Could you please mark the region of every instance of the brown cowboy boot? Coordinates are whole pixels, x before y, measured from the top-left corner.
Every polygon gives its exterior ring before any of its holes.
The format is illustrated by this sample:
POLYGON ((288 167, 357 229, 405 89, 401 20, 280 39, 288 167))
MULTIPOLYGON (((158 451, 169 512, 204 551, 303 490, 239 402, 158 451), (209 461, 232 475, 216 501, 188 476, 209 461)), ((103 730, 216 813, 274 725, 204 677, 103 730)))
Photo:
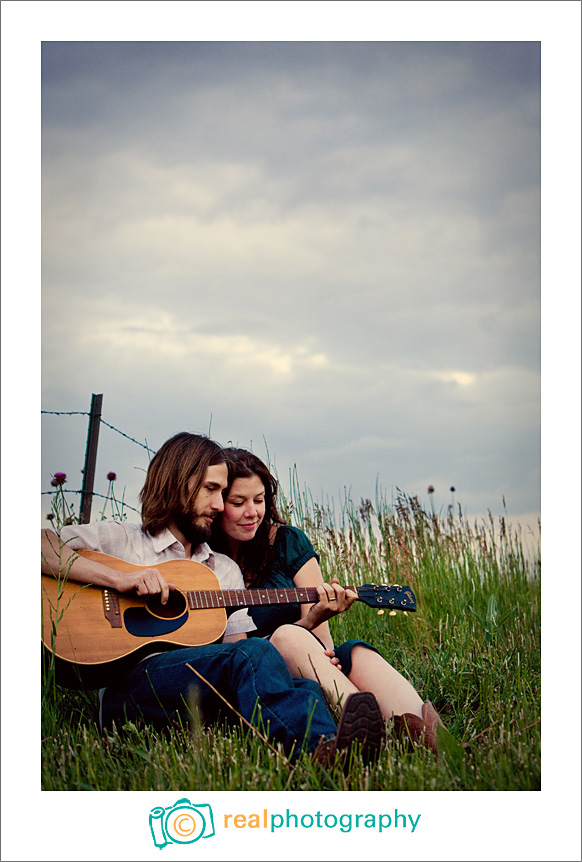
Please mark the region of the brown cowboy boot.
POLYGON ((338 727, 336 736, 319 746, 311 759, 325 766, 330 766, 341 752, 348 751, 354 742, 359 742, 365 762, 372 759, 379 750, 385 735, 385 722, 375 697, 371 692, 358 692, 348 695, 338 727))
POLYGON ((438 725, 445 727, 434 707, 430 701, 426 701, 422 707, 422 718, 410 713, 406 713, 400 716, 394 716, 394 729, 396 733, 408 737, 409 742, 418 742, 422 743, 438 757, 438 753, 436 737, 436 730, 438 725))

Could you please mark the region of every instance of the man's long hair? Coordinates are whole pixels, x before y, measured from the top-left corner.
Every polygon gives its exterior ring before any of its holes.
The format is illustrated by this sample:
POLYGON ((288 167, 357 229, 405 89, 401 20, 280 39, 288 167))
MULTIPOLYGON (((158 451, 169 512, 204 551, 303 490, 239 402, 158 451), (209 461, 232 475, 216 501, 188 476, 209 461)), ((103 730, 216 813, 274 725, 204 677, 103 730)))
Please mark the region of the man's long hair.
POLYGON ((175 512, 187 512, 200 489, 209 466, 224 463, 226 459, 223 448, 217 443, 202 435, 181 432, 164 443, 151 460, 144 485, 139 495, 142 506, 142 530, 154 537, 169 526, 175 512), (195 480, 193 487, 189 490, 188 485, 193 476, 195 480))
MULTIPOLYGON (((277 507, 278 482, 261 460, 247 449, 227 448, 223 450, 228 468, 228 490, 224 493, 226 497, 235 479, 257 476, 262 481, 265 492, 265 516, 254 538, 247 542, 241 542, 238 548, 236 561, 248 582, 254 586, 259 586, 267 577, 272 556, 271 527, 284 524, 277 507)), ((213 550, 229 555, 231 554, 226 536, 220 524, 220 516, 214 521, 210 543, 213 550)))

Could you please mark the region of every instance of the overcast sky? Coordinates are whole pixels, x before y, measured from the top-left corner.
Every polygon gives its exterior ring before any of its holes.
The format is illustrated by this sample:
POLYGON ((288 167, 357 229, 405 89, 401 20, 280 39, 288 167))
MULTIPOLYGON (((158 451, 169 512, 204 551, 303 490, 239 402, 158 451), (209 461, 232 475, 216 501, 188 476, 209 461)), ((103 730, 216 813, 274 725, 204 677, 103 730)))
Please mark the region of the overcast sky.
MULTIPOLYGON (((153 449, 179 430, 209 432, 215 439, 270 453, 285 488, 291 466, 316 498, 340 498, 345 487, 355 501, 375 495, 377 482, 390 499, 397 488, 428 503, 427 486, 434 485, 437 508, 455 499, 471 515, 503 512, 503 497, 511 517, 536 518, 540 508, 540 42, 46 42, 42 51, 42 410, 88 411, 92 393, 103 393, 103 419, 153 449)), ((80 489, 87 430, 86 416, 43 417, 43 491, 57 469, 69 475, 68 489, 80 489)), ((148 453, 106 427, 101 431, 96 490, 105 493, 107 472, 114 469, 129 504, 136 506, 148 453)))

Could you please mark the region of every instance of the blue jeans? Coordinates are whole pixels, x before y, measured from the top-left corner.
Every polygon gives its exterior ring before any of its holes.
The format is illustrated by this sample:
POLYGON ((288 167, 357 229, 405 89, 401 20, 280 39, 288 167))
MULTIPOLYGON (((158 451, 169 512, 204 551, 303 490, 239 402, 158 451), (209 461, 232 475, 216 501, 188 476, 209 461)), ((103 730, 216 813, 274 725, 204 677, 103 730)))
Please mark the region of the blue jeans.
POLYGON ((215 717, 220 708, 228 709, 216 694, 187 667, 187 662, 200 673, 248 722, 267 730, 272 739, 282 743, 285 751, 290 753, 294 745, 297 752, 304 742, 308 750, 313 751, 320 741, 334 737, 337 728, 326 706, 322 690, 318 684, 309 680, 292 678, 281 656, 268 641, 258 638, 173 650, 146 659, 126 674, 120 682, 106 689, 102 700, 102 720, 105 728, 115 721, 118 725, 141 718, 160 729, 176 720, 188 723, 191 716, 192 695, 206 720, 215 717))

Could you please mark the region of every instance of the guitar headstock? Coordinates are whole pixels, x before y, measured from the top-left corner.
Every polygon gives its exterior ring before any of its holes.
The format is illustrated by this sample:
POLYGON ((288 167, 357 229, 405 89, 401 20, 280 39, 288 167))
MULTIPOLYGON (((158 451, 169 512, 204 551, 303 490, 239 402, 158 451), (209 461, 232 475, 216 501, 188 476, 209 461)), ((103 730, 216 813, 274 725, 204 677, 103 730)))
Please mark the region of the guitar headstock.
POLYGON ((359 600, 364 602, 371 607, 389 610, 416 611, 416 597, 409 586, 393 584, 391 585, 378 585, 366 584, 356 588, 359 600))

